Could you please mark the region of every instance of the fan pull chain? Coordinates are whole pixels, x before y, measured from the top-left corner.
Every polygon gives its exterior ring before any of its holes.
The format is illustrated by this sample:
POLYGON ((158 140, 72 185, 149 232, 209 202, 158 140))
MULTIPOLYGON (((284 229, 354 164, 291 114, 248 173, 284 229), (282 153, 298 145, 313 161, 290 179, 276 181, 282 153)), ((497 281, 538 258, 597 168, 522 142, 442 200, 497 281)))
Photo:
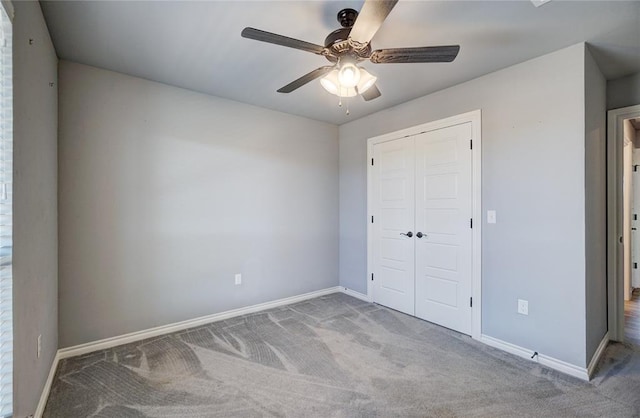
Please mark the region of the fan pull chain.
MULTIPOLYGON (((346 110, 346 115, 350 115, 349 102, 348 98, 345 98, 346 110)), ((343 97, 339 96, 339 100, 338 105, 339 107, 343 107, 343 103, 342 98, 343 97)))
MULTIPOLYGON (((349 101, 348 97, 345 98, 346 110, 346 115, 350 115, 349 102, 349 101)), ((338 96, 339 98, 338 106, 341 107, 343 107, 343 98, 342 96, 338 96)))

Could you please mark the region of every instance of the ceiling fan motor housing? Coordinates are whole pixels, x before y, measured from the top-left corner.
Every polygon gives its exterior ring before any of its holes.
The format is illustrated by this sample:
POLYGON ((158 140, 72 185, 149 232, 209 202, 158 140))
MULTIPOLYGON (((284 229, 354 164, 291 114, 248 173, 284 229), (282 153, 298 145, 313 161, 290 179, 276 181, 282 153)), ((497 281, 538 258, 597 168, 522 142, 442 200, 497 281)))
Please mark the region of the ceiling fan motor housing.
MULTIPOLYGON (((371 47, 369 43, 364 49, 356 50, 351 45, 348 40, 352 27, 355 22, 359 12, 353 9, 347 8, 341 10, 337 15, 337 21, 341 24, 342 28, 336 30, 330 33, 325 39, 324 46, 330 50, 332 54, 338 57, 348 54, 352 55, 357 59, 364 59, 368 58, 371 52, 371 47)), ((326 57, 330 62, 336 62, 337 58, 328 54, 326 57)))

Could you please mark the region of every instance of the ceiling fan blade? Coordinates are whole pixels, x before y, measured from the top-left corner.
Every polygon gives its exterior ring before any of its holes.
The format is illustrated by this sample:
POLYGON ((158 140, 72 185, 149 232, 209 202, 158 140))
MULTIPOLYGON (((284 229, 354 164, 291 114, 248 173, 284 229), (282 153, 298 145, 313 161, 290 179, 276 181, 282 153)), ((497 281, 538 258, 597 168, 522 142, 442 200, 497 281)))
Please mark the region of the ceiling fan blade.
POLYGON ((349 41, 352 46, 357 49, 363 49, 370 42, 388 15, 396 4, 398 0, 366 0, 349 34, 349 41))
POLYGON ((242 30, 241 35, 242 37, 283 46, 302 50, 321 55, 325 52, 325 48, 323 46, 296 39, 261 30, 249 27, 247 27, 242 30))
POLYGON ((460 45, 453 45, 449 46, 422 47, 408 48, 396 48, 384 49, 373 51, 370 57, 371 62, 376 63, 421 63, 452 62, 456 57, 460 49, 460 45))
POLYGON ((335 67, 333 66, 325 66, 316 69, 308 73, 276 91, 282 93, 289 93, 318 78, 324 75, 330 71, 335 67))
POLYGON ((375 84, 372 86, 363 93, 361 94, 365 101, 369 101, 381 96, 381 93, 375 84))

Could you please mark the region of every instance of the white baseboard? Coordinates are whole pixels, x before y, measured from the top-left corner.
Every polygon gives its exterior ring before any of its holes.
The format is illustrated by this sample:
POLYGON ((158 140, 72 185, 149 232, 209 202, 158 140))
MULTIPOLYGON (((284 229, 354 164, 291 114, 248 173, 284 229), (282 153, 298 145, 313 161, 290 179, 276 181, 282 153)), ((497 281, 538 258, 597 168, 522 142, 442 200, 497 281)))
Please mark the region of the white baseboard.
POLYGON ((488 345, 540 364, 553 369, 583 380, 589 381, 590 375, 587 368, 582 368, 558 359, 538 353, 533 359, 531 358, 535 350, 528 349, 488 336, 483 334, 480 339, 480 341, 488 345))
MULTIPOLYGON (((47 401, 58 364, 61 359, 72 357, 153 337, 187 329, 230 318, 299 302, 317 297, 340 292, 367 302, 372 302, 368 295, 340 286, 328 288, 295 296, 210 315, 105 339, 58 350, 54 358, 34 416, 36 418, 41 418, 47 401)), ((587 368, 583 368, 539 353, 532 361, 531 357, 534 351, 485 335, 481 336, 480 341, 488 345, 551 368, 583 380, 589 380, 603 353, 609 341, 608 332, 603 338, 587 368)))
POLYGON ((343 289, 338 286, 333 287, 285 298, 227 311, 192 319, 117 336, 74 346, 58 350, 61 359, 85 354, 153 337, 172 333, 234 317, 291 304, 329 294, 339 292, 343 289))
POLYGON ((368 302, 372 302, 371 298, 367 295, 353 290, 345 287, 340 287, 340 291, 343 293, 358 299, 368 302))
POLYGON ((334 293, 341 292, 366 300, 366 296, 339 286, 333 287, 285 298, 210 315, 126 334, 70 347, 59 349, 56 354, 34 415, 35 418, 41 418, 48 398, 53 380, 58 364, 61 359, 77 356, 153 337, 187 329, 230 318, 290 304, 334 293))
POLYGON ((594 354, 587 368, 587 371, 589 379, 592 377, 595 370, 608 344, 609 340, 609 333, 607 332, 604 336, 594 354))
POLYGON ((36 418, 41 418, 49 395, 55 373, 57 369, 58 363, 60 359, 58 351, 54 357, 50 370, 38 403, 34 416, 36 418))

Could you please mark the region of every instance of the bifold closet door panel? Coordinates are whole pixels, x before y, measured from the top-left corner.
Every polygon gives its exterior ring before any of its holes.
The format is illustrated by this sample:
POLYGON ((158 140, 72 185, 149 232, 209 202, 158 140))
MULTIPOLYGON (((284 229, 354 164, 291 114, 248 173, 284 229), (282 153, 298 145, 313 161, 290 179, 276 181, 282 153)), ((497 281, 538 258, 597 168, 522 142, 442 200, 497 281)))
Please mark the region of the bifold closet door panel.
POLYGON ((470 335, 472 313, 470 302, 472 286, 472 232, 470 222, 472 215, 472 153, 469 145, 472 134, 471 123, 466 123, 415 135, 416 187, 415 231, 416 235, 415 315, 429 321, 470 335))
POLYGON ((414 244, 415 196, 415 169, 414 138, 405 138, 374 145, 374 157, 372 189, 374 210, 373 239, 374 302, 414 316, 415 296, 414 284, 415 280, 414 244))

